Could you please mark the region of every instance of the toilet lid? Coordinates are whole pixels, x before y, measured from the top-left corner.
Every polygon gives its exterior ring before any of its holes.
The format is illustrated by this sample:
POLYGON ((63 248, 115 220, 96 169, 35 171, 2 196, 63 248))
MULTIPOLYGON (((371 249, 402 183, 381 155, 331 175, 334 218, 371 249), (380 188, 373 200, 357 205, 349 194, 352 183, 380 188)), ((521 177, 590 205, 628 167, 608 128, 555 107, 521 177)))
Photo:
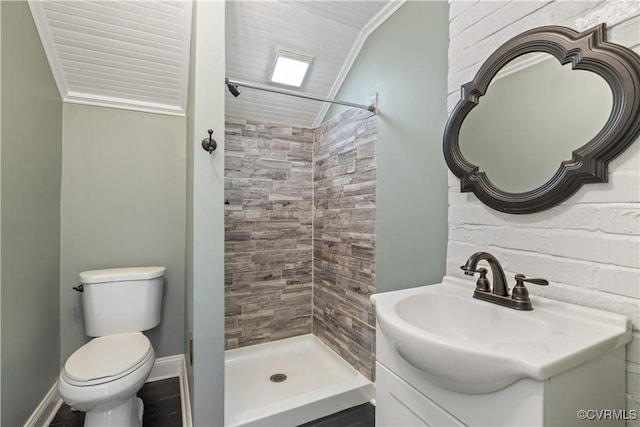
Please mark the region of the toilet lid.
POLYGON ((67 378, 74 382, 97 382, 94 380, 109 380, 137 367, 141 362, 146 361, 153 350, 148 338, 139 332, 98 337, 92 340, 73 353, 65 363, 64 373, 67 378))

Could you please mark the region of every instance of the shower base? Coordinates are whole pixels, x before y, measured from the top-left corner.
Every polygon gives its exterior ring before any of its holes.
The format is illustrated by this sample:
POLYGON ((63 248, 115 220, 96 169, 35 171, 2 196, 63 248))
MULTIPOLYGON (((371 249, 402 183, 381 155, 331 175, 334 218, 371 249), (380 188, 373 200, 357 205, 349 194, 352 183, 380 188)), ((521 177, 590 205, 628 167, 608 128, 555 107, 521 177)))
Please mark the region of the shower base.
POLYGON ((310 334, 301 336, 225 351, 225 425, 229 427, 234 426, 265 426, 291 427, 370 401, 372 392, 371 382, 355 370, 315 336, 310 334))

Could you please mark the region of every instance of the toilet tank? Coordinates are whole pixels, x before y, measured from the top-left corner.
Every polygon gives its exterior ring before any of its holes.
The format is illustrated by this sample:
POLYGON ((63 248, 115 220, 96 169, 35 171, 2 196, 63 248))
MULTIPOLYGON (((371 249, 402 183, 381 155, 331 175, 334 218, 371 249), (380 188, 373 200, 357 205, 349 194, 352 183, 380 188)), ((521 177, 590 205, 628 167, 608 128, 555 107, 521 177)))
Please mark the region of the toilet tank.
POLYGON ((92 337, 103 336, 121 333, 142 331, 150 329, 160 324, 163 287, 166 268, 161 266, 149 267, 120 268, 86 271, 79 274, 80 282, 83 288, 82 297, 85 334, 92 337))

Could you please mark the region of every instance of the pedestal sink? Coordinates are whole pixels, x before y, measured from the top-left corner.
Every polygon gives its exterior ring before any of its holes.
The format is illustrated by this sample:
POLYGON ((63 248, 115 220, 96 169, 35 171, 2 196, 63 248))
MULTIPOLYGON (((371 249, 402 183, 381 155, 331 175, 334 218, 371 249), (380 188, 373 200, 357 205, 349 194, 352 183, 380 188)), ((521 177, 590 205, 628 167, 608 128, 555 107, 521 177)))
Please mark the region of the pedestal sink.
POLYGON ((424 373, 434 383, 449 390, 465 393, 489 393, 503 388, 525 377, 544 380, 601 356, 631 341, 631 322, 627 317, 598 310, 552 300, 532 297, 534 311, 519 311, 471 298, 475 283, 445 276, 443 283, 398 291, 376 294, 371 297, 379 326, 386 339, 401 358, 424 373))

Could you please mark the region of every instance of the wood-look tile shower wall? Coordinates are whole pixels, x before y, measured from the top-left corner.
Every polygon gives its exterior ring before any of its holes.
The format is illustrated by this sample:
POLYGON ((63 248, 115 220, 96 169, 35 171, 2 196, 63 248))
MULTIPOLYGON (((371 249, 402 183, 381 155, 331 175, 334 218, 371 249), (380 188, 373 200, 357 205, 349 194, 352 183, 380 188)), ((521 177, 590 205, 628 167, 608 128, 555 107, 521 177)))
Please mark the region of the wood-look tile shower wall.
POLYGON ((225 206, 225 283, 226 349, 235 348, 312 332, 368 378, 373 379, 375 363, 375 320, 369 297, 375 291, 376 121, 376 117, 367 111, 350 109, 315 130, 229 118, 226 123, 225 194, 229 204, 225 206))
POLYGON ((349 109, 316 129, 314 163, 314 230, 313 235, 314 251, 313 332, 342 357, 369 379, 374 379, 375 363, 375 318, 369 296, 375 292, 376 173, 377 117, 365 110, 349 109))
POLYGON ((225 198, 230 203, 225 206, 225 340, 227 349, 285 338, 311 332, 312 314, 312 188, 313 130, 237 119, 227 117, 225 141, 225 198))

